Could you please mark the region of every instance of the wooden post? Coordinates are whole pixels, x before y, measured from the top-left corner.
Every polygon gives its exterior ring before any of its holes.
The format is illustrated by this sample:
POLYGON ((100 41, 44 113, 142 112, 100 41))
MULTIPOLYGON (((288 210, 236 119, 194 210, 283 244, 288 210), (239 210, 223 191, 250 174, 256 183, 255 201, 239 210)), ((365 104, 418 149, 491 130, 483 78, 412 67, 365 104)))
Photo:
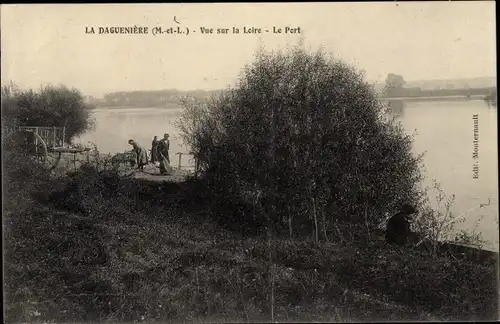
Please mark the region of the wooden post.
POLYGON ((180 171, 181 167, 181 161, 182 153, 181 152, 177 153, 179 154, 178 164, 178 168, 180 171))
MULTIPOLYGON (((35 137, 35 151, 37 155, 38 152, 38 140, 36 136, 35 137)), ((38 127, 35 127, 35 134, 39 135, 38 134, 38 127)))
POLYGON ((64 146, 65 140, 65 126, 63 126, 63 128, 62 141, 61 145, 64 146))
POLYGON ((57 147, 56 146, 56 128, 54 125, 53 130, 53 148, 57 147))

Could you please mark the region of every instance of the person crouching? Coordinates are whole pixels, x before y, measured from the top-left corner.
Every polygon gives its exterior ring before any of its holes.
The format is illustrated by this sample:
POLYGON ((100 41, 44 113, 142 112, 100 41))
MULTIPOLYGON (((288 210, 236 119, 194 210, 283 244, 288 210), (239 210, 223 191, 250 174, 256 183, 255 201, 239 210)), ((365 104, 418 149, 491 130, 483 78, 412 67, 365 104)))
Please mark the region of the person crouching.
POLYGON ((148 158, 146 149, 137 144, 134 140, 130 139, 128 143, 133 146, 133 151, 135 152, 137 161, 138 168, 142 170, 144 169, 144 166, 148 164, 148 158))
POLYGON ((403 245, 407 242, 409 237, 411 233, 410 223, 408 219, 411 215, 415 214, 418 211, 412 205, 408 204, 403 204, 402 208, 397 214, 390 218, 386 228, 386 241, 391 244, 403 245))

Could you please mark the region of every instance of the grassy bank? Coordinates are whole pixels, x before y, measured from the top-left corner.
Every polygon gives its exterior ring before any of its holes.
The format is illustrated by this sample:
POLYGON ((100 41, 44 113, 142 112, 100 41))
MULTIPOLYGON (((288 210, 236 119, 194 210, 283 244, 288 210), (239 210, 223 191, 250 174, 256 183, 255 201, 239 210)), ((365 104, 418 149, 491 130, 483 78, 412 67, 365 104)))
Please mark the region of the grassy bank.
POLYGON ((25 177, 9 179, 4 209, 6 322, 45 321, 187 321, 192 322, 251 321, 294 321, 443 320, 469 320, 498 319, 497 263, 489 262, 480 264, 471 260, 443 256, 431 257, 426 253, 408 248, 392 248, 376 237, 348 244, 322 243, 274 238, 271 242, 264 236, 246 234, 223 227, 215 221, 213 210, 199 199, 195 183, 164 185, 146 185, 132 179, 117 178, 113 173, 105 175, 89 170, 56 179, 39 176, 27 182, 25 177))

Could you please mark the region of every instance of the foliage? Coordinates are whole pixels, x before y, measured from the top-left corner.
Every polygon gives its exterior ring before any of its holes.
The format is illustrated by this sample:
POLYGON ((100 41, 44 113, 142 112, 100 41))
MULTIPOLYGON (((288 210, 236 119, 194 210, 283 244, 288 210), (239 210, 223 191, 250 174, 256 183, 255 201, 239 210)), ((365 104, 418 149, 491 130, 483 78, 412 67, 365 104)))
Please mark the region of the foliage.
POLYGON ((200 100, 203 100, 211 95, 211 94, 219 92, 219 90, 213 90, 207 91, 201 90, 187 91, 183 91, 175 89, 166 89, 168 90, 150 91, 126 91, 114 92, 105 94, 101 104, 111 107, 113 106, 124 107, 163 107, 167 108, 171 107, 173 108, 177 107, 178 102, 177 98, 184 96, 191 96, 200 100))
POLYGON ((398 96, 398 94, 402 92, 404 84, 406 83, 403 77, 400 75, 389 73, 386 78, 385 86, 383 92, 385 96, 389 97, 394 96, 398 96))
MULTIPOLYGON (((267 266, 269 247, 262 238, 242 238, 232 232, 222 229, 210 220, 205 209, 191 189, 183 187, 174 191, 174 185, 139 185, 136 179, 126 178, 102 164, 97 168, 89 164, 72 173, 56 178, 31 160, 2 152, 4 156, 4 222, 5 314, 7 322, 73 322, 174 321, 233 322, 270 321, 269 294, 272 276, 274 317, 276 321, 334 321, 461 319, 477 320, 498 318, 497 289, 491 282, 496 279, 496 263, 481 264, 470 260, 453 260, 444 256, 430 260, 427 254, 412 250, 394 250, 385 244, 363 241, 347 246, 325 243, 302 242, 298 240, 274 240, 273 271, 271 276, 267 266)), ((193 180, 182 186, 197 186, 193 180)))
POLYGON ((18 150, 9 150, 4 146, 2 150, 2 190, 4 194, 3 209, 7 214, 10 212, 21 213, 31 207, 30 201, 32 200, 31 193, 46 191, 47 185, 53 178, 49 171, 42 165, 35 160, 24 151, 18 150))
MULTIPOLYGON (((418 187, 421 178, 421 155, 415 157, 411 152, 412 138, 404 133, 402 126, 385 114, 384 106, 379 102, 373 89, 354 68, 319 51, 311 54, 299 46, 287 52, 270 53, 258 52, 254 63, 245 68, 236 87, 212 98, 207 104, 191 103, 187 100, 183 101, 185 111, 178 124, 186 145, 192 148, 202 174, 211 188, 219 208, 230 203, 230 197, 240 197, 246 191, 257 197, 260 217, 269 217, 268 221, 279 231, 287 227, 290 235, 296 232, 326 238, 333 221, 345 221, 372 229, 386 212, 391 213, 404 202, 418 204, 422 197, 418 187)), ((241 217, 232 212, 228 217, 241 217)))
POLYGON ((406 82, 405 82, 404 78, 400 75, 389 73, 387 77, 386 78, 386 86, 389 88, 400 88, 404 86, 406 82))
MULTIPOLYGON (((451 210, 455 200, 455 195, 448 196, 442 189, 440 184, 434 179, 430 193, 434 193, 434 204, 429 198, 429 190, 426 190, 427 194, 423 201, 419 215, 414 221, 413 230, 423 235, 419 242, 417 242, 417 246, 424 242, 429 246, 431 255, 435 255, 441 245, 447 242, 453 242, 459 244, 482 248, 485 242, 481 234, 476 232, 475 229, 468 231, 462 230, 457 232, 457 225, 466 222, 466 213, 457 216, 451 210)), ((481 219, 479 217, 476 221, 476 229, 481 219)))
POLYGON ((453 230, 456 223, 463 220, 456 219, 451 209, 455 199, 454 195, 448 197, 441 188, 440 184, 434 180, 432 190, 435 191, 435 208, 433 208, 428 196, 426 196, 418 217, 417 218, 414 223, 414 230, 425 235, 424 239, 433 243, 433 247, 434 253, 437 248, 437 245, 446 240, 448 236, 453 230))
POLYGON ((50 85, 42 86, 38 92, 32 89, 24 90, 12 83, 8 86, 2 86, 2 123, 5 125, 16 126, 25 126, 66 127, 66 140, 69 144, 73 137, 80 135, 94 127, 94 121, 91 115, 91 110, 92 106, 86 103, 80 91, 74 88, 71 89, 63 85, 57 86, 50 85))
POLYGON ((480 249, 483 247, 486 242, 482 236, 482 234, 475 231, 460 230, 456 235, 453 241, 459 244, 469 246, 480 249))

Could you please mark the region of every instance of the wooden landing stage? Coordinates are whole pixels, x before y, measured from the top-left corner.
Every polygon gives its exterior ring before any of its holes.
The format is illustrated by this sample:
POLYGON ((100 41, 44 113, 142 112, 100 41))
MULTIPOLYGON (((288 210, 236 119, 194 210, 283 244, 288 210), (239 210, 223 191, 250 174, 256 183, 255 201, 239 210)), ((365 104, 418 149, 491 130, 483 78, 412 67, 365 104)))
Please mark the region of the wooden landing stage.
POLYGON ((123 172, 123 174, 131 176, 136 179, 144 181, 161 183, 162 182, 180 183, 185 181, 186 179, 191 173, 189 170, 186 170, 175 168, 168 175, 164 175, 160 174, 158 166, 152 165, 148 165, 144 167, 144 170, 140 170, 136 169, 132 170, 130 169, 123 172))
POLYGON ((181 183, 185 181, 188 177, 194 173, 195 166, 191 164, 183 165, 182 162, 182 157, 188 157, 188 158, 192 155, 189 153, 177 152, 179 153, 174 154, 178 156, 178 160, 177 167, 170 167, 171 171, 168 175, 162 175, 159 170, 159 164, 149 164, 145 166, 143 170, 136 169, 132 170, 130 169, 124 172, 124 174, 130 175, 134 178, 140 180, 148 182, 154 182, 161 183, 165 182, 176 183, 181 183))

